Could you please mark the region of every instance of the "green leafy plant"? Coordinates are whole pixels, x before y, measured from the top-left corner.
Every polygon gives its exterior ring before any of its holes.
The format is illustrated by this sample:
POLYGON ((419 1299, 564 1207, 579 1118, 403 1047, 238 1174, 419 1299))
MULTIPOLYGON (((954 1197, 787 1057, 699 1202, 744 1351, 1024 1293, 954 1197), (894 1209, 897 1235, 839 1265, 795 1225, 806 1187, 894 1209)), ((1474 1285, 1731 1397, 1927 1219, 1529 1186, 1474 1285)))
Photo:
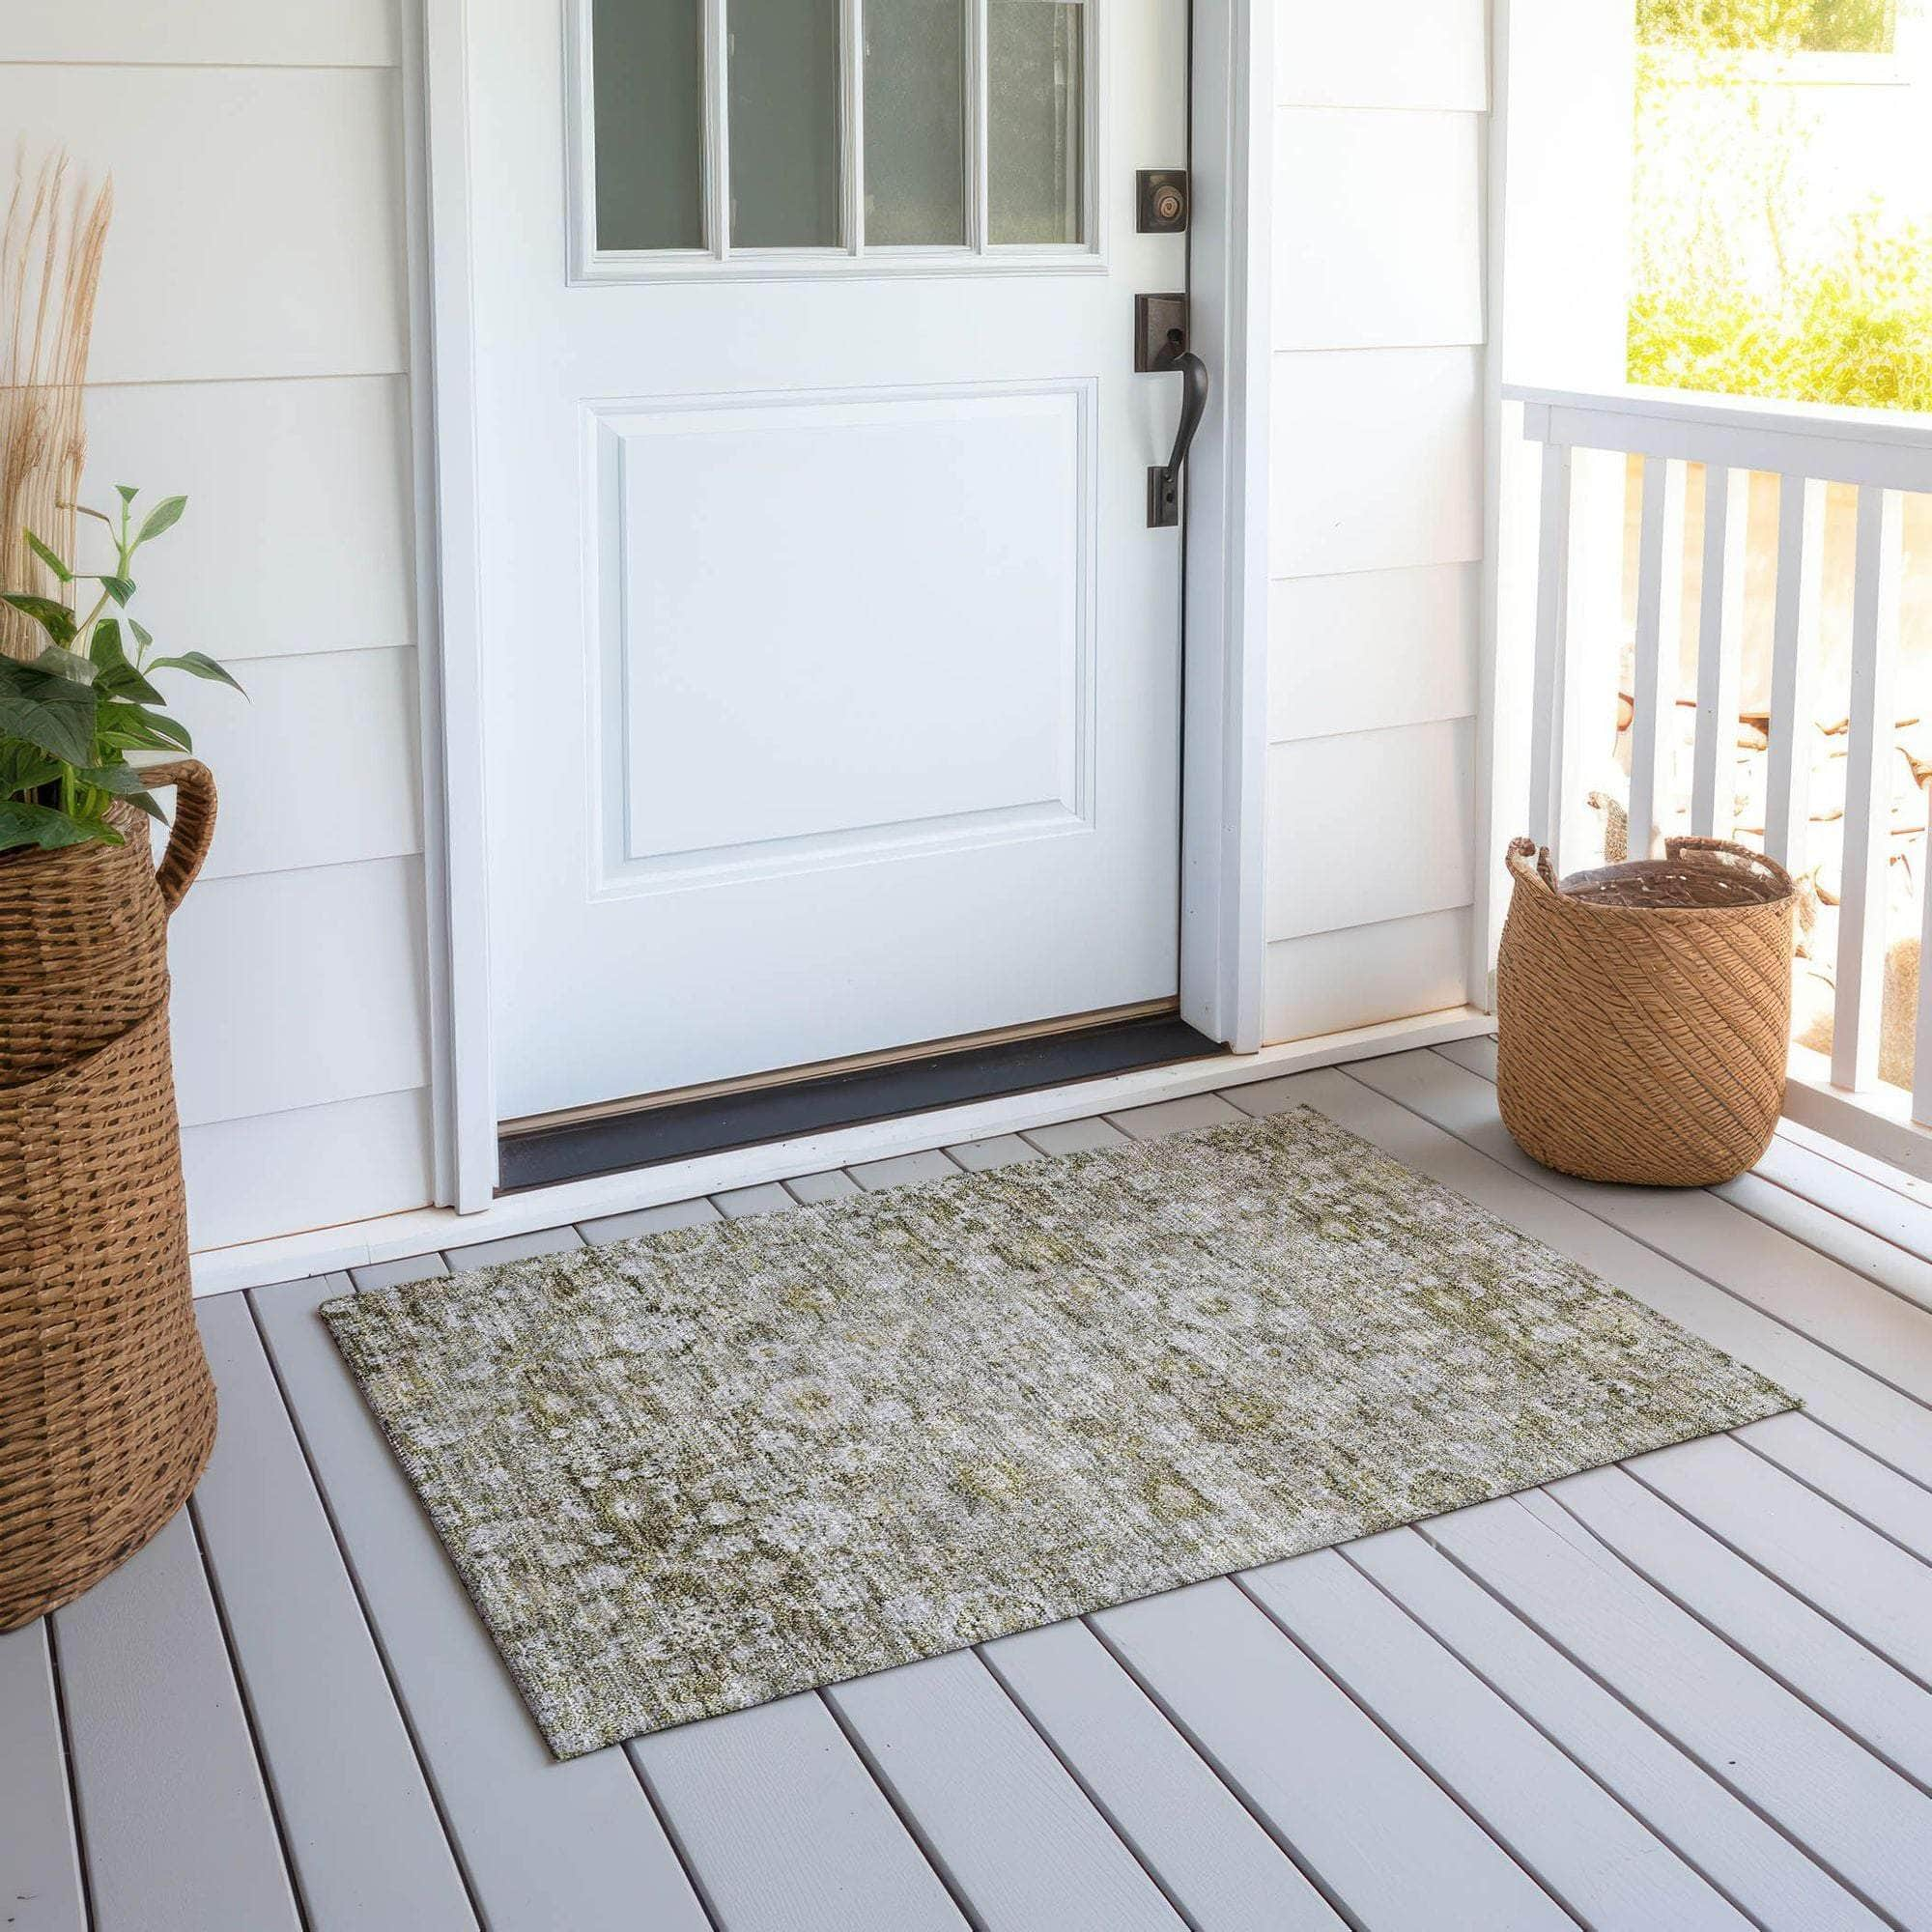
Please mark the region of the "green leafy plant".
POLYGON ((173 670, 242 689, 219 662, 198 651, 156 657, 151 632, 126 613, 136 588, 131 567, 140 549, 171 528, 185 510, 185 497, 167 497, 134 522, 135 489, 117 485, 118 516, 77 505, 79 514, 106 526, 115 553, 112 570, 85 575, 30 529, 23 540, 62 594, 0 591, 0 600, 36 625, 45 641, 31 659, 0 653, 0 851, 125 842, 107 813, 118 799, 158 819, 163 815, 128 754, 181 755, 193 750, 188 729, 167 712, 154 674, 173 670))

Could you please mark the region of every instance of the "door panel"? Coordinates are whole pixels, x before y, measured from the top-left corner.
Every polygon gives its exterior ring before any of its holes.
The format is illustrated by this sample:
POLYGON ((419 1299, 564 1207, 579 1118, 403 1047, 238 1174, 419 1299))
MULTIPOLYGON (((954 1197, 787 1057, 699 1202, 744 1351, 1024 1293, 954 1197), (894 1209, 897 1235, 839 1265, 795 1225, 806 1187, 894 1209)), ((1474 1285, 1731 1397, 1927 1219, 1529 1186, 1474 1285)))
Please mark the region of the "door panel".
POLYGON ((562 35, 556 0, 474 0, 470 11, 479 469, 488 544, 481 583, 489 662, 493 974, 500 1112, 515 1118, 1163 998, 1177 989, 1179 531, 1146 528, 1146 472, 1172 441, 1178 384, 1132 372, 1134 293, 1184 287, 1184 238, 1134 232, 1133 168, 1184 162, 1185 9, 1169 0, 709 1, 670 20, 662 0, 583 0, 562 35), (691 119, 641 128, 671 69, 706 94, 690 166, 691 119), (630 93, 611 73, 650 55, 630 93))
POLYGON ((1092 384, 1023 392, 913 391, 895 398, 809 402, 776 398, 601 417, 599 430, 618 443, 614 610, 623 695, 614 762, 623 781, 623 875, 666 876, 662 865, 773 863, 811 864, 860 833, 876 849, 985 820, 1072 831, 1083 823, 1079 775, 1090 762, 1084 578, 1094 531, 1081 477, 1091 466, 1092 384), (747 568, 746 531, 757 532, 755 567, 747 568))

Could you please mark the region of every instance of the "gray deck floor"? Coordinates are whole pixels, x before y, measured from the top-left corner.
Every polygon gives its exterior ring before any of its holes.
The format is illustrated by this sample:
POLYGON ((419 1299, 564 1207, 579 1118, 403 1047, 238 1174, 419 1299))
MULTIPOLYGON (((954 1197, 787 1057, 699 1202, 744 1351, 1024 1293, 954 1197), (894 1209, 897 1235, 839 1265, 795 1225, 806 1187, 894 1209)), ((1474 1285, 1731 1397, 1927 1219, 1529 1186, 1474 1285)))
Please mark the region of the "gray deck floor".
MULTIPOLYGON (((1932 1928, 1932 1208, 1921 1194, 1782 1138, 1758 1174, 1719 1190, 1680 1194, 1597 1188, 1533 1169, 1497 1122, 1487 1041, 1356 1065, 449 1255, 448 1264, 883 1186, 1309 1102, 1802 1393, 1807 1411, 1295 1560, 555 1765, 312 1311, 341 1277, 212 1298, 199 1305, 223 1401, 216 1459, 191 1506, 126 1569, 52 1619, 0 1638, 0 1925, 20 1932, 591 1931, 919 1932, 919 1928, 1932 1928)), ((360 1269, 364 1289, 409 1270, 360 1269)))

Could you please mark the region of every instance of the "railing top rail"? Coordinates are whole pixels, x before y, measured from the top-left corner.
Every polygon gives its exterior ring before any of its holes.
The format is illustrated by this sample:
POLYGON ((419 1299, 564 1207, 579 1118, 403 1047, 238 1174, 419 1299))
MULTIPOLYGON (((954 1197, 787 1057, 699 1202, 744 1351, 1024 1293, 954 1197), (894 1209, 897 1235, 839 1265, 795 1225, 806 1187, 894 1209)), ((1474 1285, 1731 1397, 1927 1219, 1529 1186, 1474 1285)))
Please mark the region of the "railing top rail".
POLYGON ((1932 414, 1717 396, 1634 386, 1594 392, 1506 384, 1504 398, 1523 405, 1526 440, 1588 449, 1627 452, 1912 491, 1932 492, 1932 414))

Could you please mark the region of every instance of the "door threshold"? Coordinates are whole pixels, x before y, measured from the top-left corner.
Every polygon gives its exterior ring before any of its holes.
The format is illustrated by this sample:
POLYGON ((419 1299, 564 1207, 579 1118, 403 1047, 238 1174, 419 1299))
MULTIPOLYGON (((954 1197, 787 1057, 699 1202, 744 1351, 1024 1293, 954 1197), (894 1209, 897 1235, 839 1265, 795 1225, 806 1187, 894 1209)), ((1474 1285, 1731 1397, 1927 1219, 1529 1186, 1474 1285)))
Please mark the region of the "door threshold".
POLYGON ((718 1091, 686 1100, 644 1104, 626 1112, 505 1132, 499 1138, 499 1196, 967 1103, 1226 1054, 1229 1050, 1168 1011, 1046 1035, 1032 1035, 745 1089, 718 1091))

